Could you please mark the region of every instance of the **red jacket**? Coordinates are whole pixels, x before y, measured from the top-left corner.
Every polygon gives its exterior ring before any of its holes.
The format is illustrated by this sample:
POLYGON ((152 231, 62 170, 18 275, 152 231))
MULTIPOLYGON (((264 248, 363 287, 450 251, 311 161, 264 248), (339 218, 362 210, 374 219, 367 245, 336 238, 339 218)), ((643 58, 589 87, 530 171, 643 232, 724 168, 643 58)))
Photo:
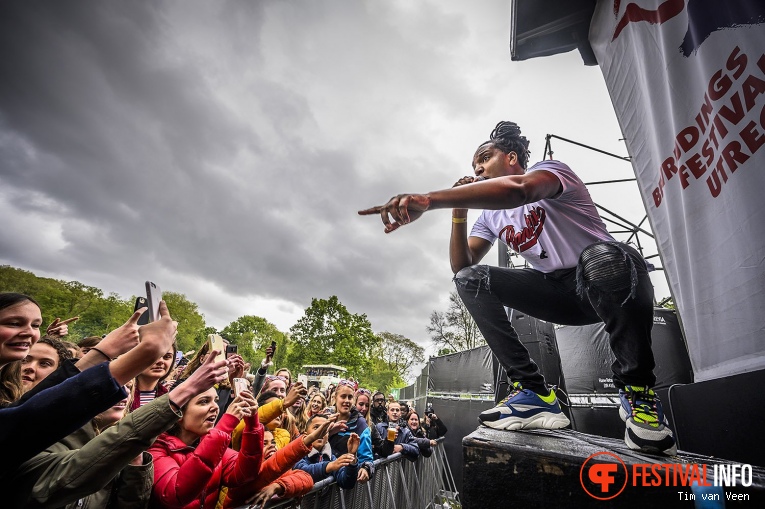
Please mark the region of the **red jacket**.
POLYGON ((233 415, 225 414, 210 432, 202 438, 196 447, 188 446, 175 436, 163 432, 149 450, 154 460, 154 483, 151 502, 152 507, 161 508, 200 509, 214 509, 221 486, 239 487, 252 482, 256 479, 261 466, 263 443, 263 427, 256 415, 245 419, 247 423, 243 436, 241 449, 238 453, 228 447, 231 439, 231 433, 239 421, 233 415))
POLYGON ((238 488, 229 487, 223 507, 224 509, 235 508, 244 505, 247 499, 273 482, 278 483, 284 488, 285 492, 282 498, 292 498, 304 495, 313 488, 313 479, 309 476, 296 475, 292 472, 303 472, 301 471, 291 471, 292 467, 312 449, 303 443, 302 435, 278 450, 270 457, 263 461, 257 477, 255 481, 246 486, 238 488))

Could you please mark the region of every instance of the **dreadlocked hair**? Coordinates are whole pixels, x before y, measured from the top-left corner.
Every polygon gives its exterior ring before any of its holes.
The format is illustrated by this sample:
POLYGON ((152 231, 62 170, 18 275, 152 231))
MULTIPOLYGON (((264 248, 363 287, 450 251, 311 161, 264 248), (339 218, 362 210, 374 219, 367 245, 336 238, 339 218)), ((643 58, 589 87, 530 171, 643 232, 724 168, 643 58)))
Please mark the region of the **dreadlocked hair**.
POLYGON ((519 163, 522 168, 526 169, 528 163, 530 152, 528 148, 529 142, 526 137, 521 135, 521 129, 516 123, 507 121, 500 121, 493 130, 490 135, 490 142, 505 153, 514 152, 517 154, 519 163))

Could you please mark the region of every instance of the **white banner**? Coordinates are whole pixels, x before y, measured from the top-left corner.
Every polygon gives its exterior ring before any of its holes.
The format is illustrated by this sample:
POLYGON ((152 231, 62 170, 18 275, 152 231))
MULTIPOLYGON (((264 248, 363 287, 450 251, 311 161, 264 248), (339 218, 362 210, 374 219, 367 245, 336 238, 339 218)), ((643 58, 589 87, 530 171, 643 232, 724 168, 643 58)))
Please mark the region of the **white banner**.
POLYGON ((654 230, 665 270, 682 320, 697 382, 765 368, 765 0, 599 0, 591 25, 590 38, 623 131, 644 202, 654 230))

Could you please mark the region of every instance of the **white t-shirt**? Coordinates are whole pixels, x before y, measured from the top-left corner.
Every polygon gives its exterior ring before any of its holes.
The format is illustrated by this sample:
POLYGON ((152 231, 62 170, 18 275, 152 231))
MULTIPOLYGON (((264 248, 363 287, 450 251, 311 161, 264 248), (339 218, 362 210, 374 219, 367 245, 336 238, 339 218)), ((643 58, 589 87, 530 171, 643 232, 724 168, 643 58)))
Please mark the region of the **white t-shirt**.
POLYGON ((472 228, 470 236, 482 238, 492 243, 498 238, 526 259, 533 268, 545 273, 576 266, 581 252, 588 246, 598 241, 614 241, 600 217, 585 185, 567 165, 558 161, 546 160, 535 164, 526 173, 543 170, 555 174, 562 183, 562 192, 556 199, 546 199, 507 210, 484 210, 472 228))

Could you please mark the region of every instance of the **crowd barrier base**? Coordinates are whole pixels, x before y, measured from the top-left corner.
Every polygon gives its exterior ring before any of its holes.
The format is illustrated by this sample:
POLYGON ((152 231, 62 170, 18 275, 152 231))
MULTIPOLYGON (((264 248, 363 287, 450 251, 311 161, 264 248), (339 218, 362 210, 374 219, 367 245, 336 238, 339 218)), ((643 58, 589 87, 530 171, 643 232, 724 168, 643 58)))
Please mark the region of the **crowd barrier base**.
MULTIPOLYGON (((266 509, 286 509, 290 508, 313 509, 461 509, 461 505, 450 467, 447 461, 443 445, 443 438, 439 438, 430 458, 420 457, 414 462, 404 458, 398 453, 375 462, 375 475, 368 483, 359 483, 351 490, 340 489, 334 481, 325 480, 315 484, 314 488, 301 499, 279 500, 273 501, 266 505, 266 509)), ((252 506, 243 506, 239 509, 248 509, 252 506)))

